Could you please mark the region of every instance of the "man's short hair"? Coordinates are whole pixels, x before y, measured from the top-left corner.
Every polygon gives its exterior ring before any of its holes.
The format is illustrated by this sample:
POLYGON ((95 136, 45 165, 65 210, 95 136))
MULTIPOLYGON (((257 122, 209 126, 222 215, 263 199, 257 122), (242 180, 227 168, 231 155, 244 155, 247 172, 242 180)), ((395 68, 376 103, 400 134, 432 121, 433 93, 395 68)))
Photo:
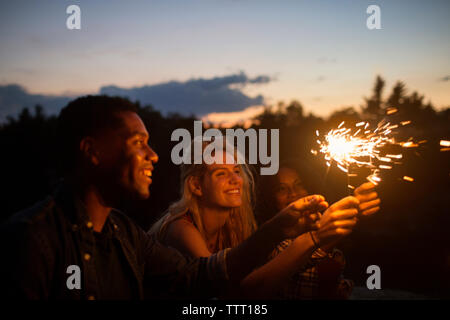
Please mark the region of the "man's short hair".
POLYGON ((134 112, 138 111, 137 105, 124 98, 118 97, 111 97, 104 95, 89 95, 75 99, 62 109, 58 118, 58 137, 59 147, 62 153, 62 168, 64 172, 70 171, 77 166, 79 157, 79 145, 82 139, 88 136, 94 136, 99 133, 108 128, 118 128, 122 125, 122 121, 118 113, 129 111, 134 112))

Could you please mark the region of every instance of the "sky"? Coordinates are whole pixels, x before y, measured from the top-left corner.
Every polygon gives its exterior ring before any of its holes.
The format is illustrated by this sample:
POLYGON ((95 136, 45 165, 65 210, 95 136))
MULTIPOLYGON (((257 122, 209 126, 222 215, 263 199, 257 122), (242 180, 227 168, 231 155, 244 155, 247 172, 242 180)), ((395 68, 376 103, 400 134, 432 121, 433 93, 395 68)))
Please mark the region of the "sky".
POLYGON ((96 93, 122 92, 134 99, 146 99, 158 109, 169 112, 193 113, 208 118, 241 117, 254 113, 258 106, 296 99, 302 103, 307 111, 324 117, 337 108, 362 105, 364 97, 370 95, 376 75, 384 76, 388 92, 398 80, 404 81, 410 91, 417 90, 438 108, 450 107, 450 1, 440 0, 420 1, 416 0, 364 1, 335 0, 295 1, 231 0, 137 1, 98 0, 80 1, 72 0, 0 1, 0 117, 14 112, 30 101, 51 99, 55 111, 61 103, 75 96, 96 93), (369 14, 365 11, 370 4, 379 5, 381 12, 381 30, 369 30, 365 24, 369 14), (68 30, 66 8, 74 3, 81 8, 81 30, 68 30))

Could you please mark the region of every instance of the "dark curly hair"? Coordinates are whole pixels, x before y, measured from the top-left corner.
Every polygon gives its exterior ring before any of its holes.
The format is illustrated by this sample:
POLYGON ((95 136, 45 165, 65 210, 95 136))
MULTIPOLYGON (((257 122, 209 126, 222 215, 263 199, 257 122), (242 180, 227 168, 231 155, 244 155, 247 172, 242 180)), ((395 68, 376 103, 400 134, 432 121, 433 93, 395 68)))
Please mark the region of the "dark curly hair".
POLYGON ((122 125, 122 121, 118 113, 129 111, 134 112, 138 112, 138 106, 125 98, 117 97, 111 97, 104 95, 89 95, 75 99, 62 109, 58 118, 57 140, 61 151, 61 168, 64 174, 73 170, 78 165, 79 155, 79 145, 81 140, 88 136, 94 136, 107 128, 118 128, 122 125))
MULTIPOLYGON (((260 225, 274 216, 277 212, 275 196, 278 174, 274 175, 267 175, 258 177, 256 191, 257 191, 255 216, 257 220, 258 225, 260 225)), ((303 158, 302 160, 296 159, 288 159, 281 162, 278 169, 285 168, 290 168, 297 172, 302 182, 302 185, 305 187, 309 194, 316 192, 318 190, 317 179, 317 172, 308 159, 303 158)))

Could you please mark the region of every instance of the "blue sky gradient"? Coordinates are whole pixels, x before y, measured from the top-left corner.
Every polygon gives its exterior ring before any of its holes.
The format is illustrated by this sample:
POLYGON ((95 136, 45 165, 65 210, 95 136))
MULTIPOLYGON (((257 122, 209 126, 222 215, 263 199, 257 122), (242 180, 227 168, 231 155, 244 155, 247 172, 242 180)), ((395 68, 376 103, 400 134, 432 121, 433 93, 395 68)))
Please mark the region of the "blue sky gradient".
MULTIPOLYGON (((191 79, 210 79, 238 74, 243 71, 250 79, 265 74, 273 80, 263 84, 241 85, 238 89, 251 100, 262 94, 267 104, 296 99, 305 104, 305 109, 323 116, 339 107, 351 105, 357 107, 370 92, 376 75, 386 78, 388 91, 398 79, 404 81, 410 90, 417 90, 439 108, 450 105, 450 81, 443 80, 450 75, 450 1, 439 0, 425 1, 412 0, 368 1, 329 0, 299 1, 214 0, 210 1, 100 1, 51 0, 18 1, 0 1, 0 85, 17 84, 24 87, 29 93, 38 94, 71 96, 89 93, 98 93, 102 87, 111 85, 127 88, 156 85, 172 81, 187 82, 191 79), (366 8, 371 4, 380 5, 382 30, 368 30, 366 26, 366 8), (81 9, 81 30, 67 30, 66 25, 66 7, 77 3, 81 9)), ((235 111, 237 106, 230 106, 230 111, 235 111)))

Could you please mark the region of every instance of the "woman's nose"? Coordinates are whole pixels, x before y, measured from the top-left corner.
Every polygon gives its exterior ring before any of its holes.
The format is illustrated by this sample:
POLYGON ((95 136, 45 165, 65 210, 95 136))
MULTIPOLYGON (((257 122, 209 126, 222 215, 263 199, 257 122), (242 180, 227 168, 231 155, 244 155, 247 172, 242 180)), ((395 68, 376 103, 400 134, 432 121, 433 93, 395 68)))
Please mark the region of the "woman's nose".
POLYGON ((289 188, 288 191, 288 196, 290 200, 291 198, 293 202, 294 201, 300 198, 301 197, 300 193, 296 190, 294 189, 296 188, 289 188))
POLYGON ((239 184, 242 183, 242 176, 241 178, 240 174, 233 172, 230 177, 231 183, 235 184, 239 184))

